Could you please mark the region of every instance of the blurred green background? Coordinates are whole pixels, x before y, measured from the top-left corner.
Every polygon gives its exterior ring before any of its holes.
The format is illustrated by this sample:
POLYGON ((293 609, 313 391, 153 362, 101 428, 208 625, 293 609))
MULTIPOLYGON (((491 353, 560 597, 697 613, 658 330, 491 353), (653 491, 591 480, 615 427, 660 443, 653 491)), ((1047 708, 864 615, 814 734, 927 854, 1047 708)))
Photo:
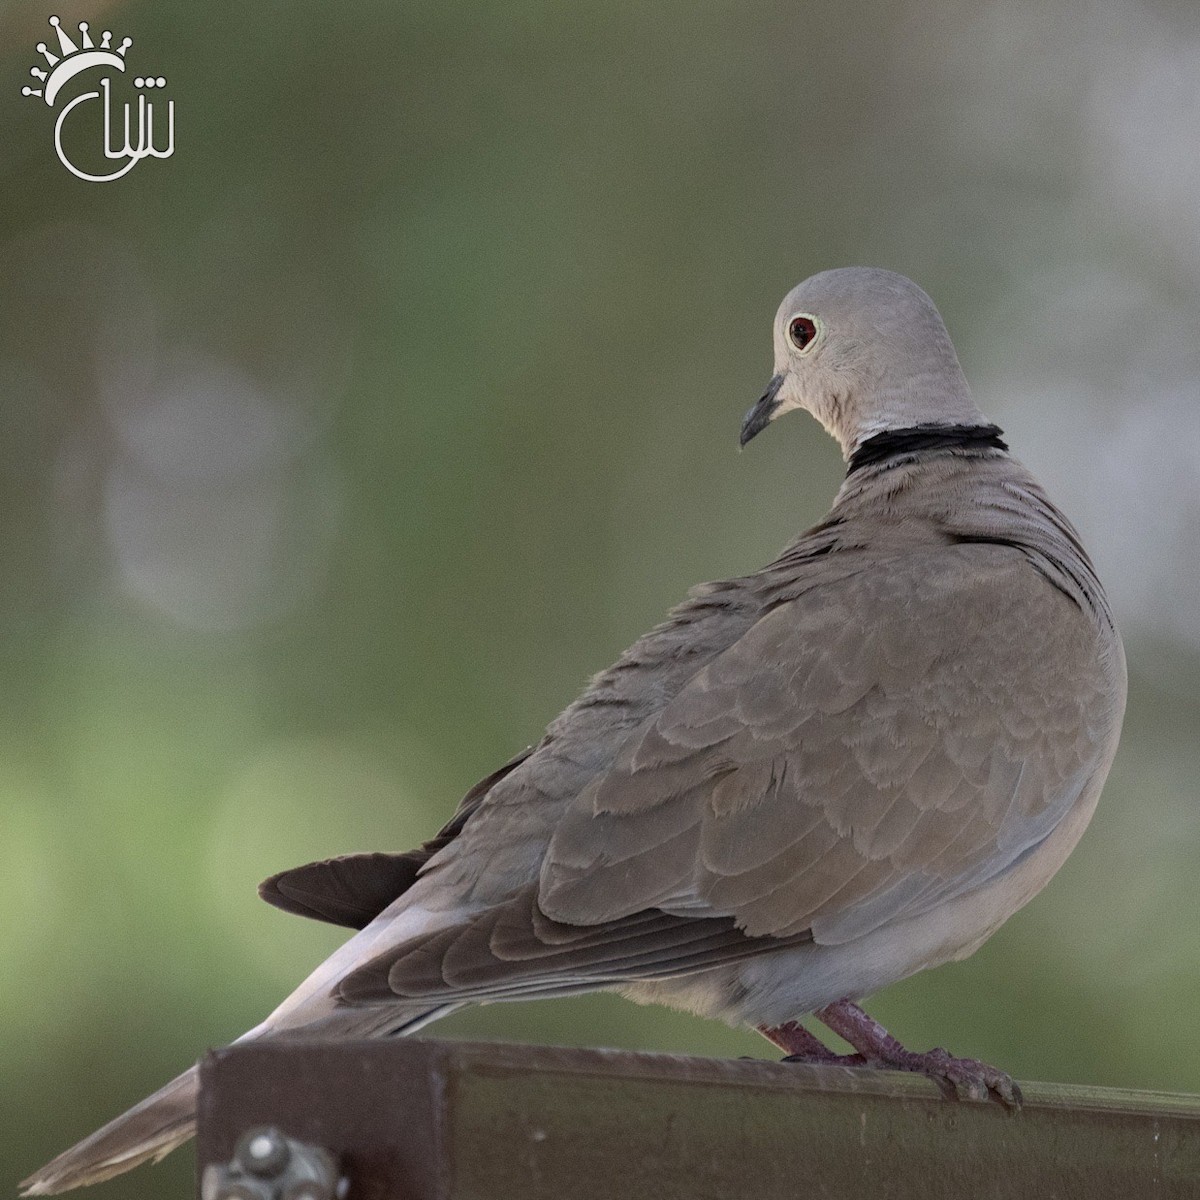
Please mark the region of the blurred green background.
MULTIPOLYGON (((261 2, 57 3, 0 3, 0 555, 0 1014, 0 1188, 261 1017, 339 940, 338 932, 274 912, 254 897, 259 878, 305 859, 365 848, 407 848, 434 830, 469 785, 530 740, 582 685, 697 581, 752 570, 823 512, 843 473, 836 448, 810 420, 795 416, 737 455, 737 424, 771 372, 769 324, 782 293, 815 269, 864 262, 912 274, 941 305, 981 404, 1081 527, 1112 593, 1129 646, 1131 692, 1124 744, 1091 832, 1051 888, 970 960, 897 985, 872 1009, 906 1041, 994 1059, 1023 1077, 1200 1091, 1194 1007, 1200 948, 1200 603, 1200 215, 1200 9, 1190 1, 765 3, 261 2), (165 75, 176 106, 177 153, 107 185, 74 180, 54 157, 51 111, 19 93, 51 12, 134 38, 130 68, 165 75)), ((477 1009, 435 1032, 730 1055, 772 1053, 755 1035, 605 998, 477 1009)), ((98 1189, 97 1198, 188 1194, 188 1152, 98 1189)))

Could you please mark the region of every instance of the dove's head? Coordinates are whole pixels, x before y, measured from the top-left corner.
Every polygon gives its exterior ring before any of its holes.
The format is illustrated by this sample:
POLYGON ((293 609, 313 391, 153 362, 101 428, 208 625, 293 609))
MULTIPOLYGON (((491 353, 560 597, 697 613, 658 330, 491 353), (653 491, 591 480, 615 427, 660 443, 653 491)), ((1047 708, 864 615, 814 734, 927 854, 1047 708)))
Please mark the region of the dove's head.
POLYGON ((867 438, 886 431, 932 424, 973 425, 982 423, 941 316, 927 294, 905 276, 881 269, 856 267, 829 270, 810 277, 787 294, 774 321, 774 376, 765 394, 746 415, 740 435, 743 446, 777 416, 798 407, 809 411, 840 443, 846 458, 867 438))

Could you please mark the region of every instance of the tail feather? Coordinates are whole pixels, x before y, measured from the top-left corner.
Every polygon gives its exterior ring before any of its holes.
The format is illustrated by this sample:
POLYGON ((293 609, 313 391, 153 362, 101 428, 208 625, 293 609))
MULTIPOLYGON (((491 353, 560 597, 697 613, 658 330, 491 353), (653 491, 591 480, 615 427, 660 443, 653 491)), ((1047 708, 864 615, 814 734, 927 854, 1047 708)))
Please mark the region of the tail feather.
MULTIPOLYGON (((198 1068, 193 1067, 34 1173, 20 1184, 22 1196, 51 1195, 110 1179, 146 1162, 157 1161, 192 1137, 195 1132, 199 1081, 198 1068)), ((237 1040, 244 1041, 271 1035, 299 1037, 378 1037, 407 1035, 453 1010, 457 1005, 403 1010, 341 1010, 291 1030, 273 1030, 268 1021, 237 1040)))
POLYGON ((102 1182, 148 1161, 157 1161, 194 1135, 199 1071, 192 1067, 162 1088, 73 1147, 60 1155, 21 1183, 23 1196, 53 1195, 76 1187, 102 1182))

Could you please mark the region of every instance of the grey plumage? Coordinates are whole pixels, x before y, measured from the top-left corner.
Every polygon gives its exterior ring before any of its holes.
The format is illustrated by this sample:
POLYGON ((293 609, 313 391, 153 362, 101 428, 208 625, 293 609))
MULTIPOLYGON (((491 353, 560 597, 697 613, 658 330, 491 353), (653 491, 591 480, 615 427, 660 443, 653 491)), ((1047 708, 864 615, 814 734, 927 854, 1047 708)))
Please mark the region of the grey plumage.
MULTIPOLYGON (((474 788, 440 836, 410 854, 355 856, 287 871, 264 884, 264 897, 292 911, 362 929, 248 1037, 403 1033, 457 1005, 609 988, 739 1023, 771 1027, 972 951, 1050 879, 1086 827, 1116 747, 1126 694, 1123 651, 1101 586, 1075 532, 1028 472, 991 437, 894 438, 895 431, 983 427, 939 314, 916 284, 888 272, 852 268, 815 275, 787 296, 775 321, 775 379, 744 425, 744 441, 786 410, 805 407, 856 462, 827 517, 754 575, 703 585, 587 688, 535 745, 474 788)), ((26 1190, 40 1195, 104 1178, 176 1145, 189 1132, 191 1093, 178 1080, 171 1097, 148 1101, 30 1178, 26 1190)))

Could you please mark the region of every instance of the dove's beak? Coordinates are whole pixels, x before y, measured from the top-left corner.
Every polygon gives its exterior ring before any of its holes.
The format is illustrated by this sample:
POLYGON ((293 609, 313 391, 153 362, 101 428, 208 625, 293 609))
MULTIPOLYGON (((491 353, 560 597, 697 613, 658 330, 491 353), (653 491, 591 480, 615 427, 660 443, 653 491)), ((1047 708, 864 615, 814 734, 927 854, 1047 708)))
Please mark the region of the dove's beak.
POLYGON ((740 446, 743 447, 768 425, 780 405, 779 393, 785 378, 780 374, 773 377, 763 395, 745 415, 740 432, 740 446))

